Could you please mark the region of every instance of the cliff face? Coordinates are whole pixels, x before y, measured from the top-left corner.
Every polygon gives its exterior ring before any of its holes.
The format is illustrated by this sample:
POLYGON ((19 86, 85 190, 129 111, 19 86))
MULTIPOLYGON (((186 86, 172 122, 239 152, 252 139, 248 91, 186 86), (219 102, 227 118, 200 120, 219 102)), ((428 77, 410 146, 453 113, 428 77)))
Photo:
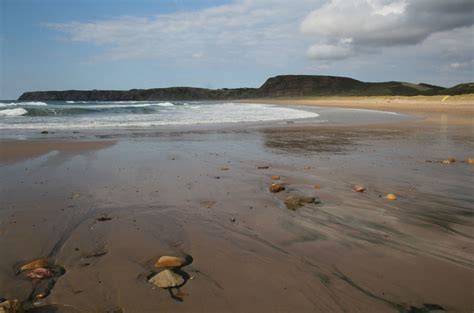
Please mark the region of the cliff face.
POLYGON ((44 91, 24 92, 18 100, 37 101, 59 100, 64 101, 144 101, 211 100, 244 99, 268 97, 293 97, 316 96, 375 96, 396 95, 403 96, 449 94, 454 95, 459 94, 474 93, 474 83, 469 83, 447 88, 426 84, 415 84, 400 82, 389 82, 371 83, 359 81, 351 78, 331 76, 291 75, 283 75, 270 78, 259 88, 211 89, 184 87, 180 87, 145 89, 134 89, 126 91, 110 90, 93 90, 83 91, 77 90, 55 91, 44 91))

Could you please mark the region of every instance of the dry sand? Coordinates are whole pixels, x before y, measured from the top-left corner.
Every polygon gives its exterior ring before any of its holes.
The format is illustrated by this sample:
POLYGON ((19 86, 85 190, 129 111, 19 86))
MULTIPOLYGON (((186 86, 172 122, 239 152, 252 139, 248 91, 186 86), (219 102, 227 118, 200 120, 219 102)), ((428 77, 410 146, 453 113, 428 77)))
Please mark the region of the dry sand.
MULTIPOLYGON (((474 309, 473 236, 472 176, 474 167, 460 161, 473 156, 473 125, 466 122, 472 116, 468 107, 448 113, 430 112, 430 119, 393 124, 338 126, 287 125, 248 130, 208 131, 124 137, 112 141, 100 135, 101 142, 83 142, 78 139, 27 142, 3 141, 0 146, 2 150, 0 203, 0 297, 19 299, 34 312, 254 312, 429 312, 429 308, 443 308, 448 312, 470 312, 474 309), (152 264, 162 255, 190 255, 194 261, 182 269, 189 278, 181 288, 182 302, 148 283, 146 277, 155 270, 152 264), (67 269, 54 286, 33 286, 30 280, 17 272, 18 266, 37 258, 45 258, 67 269), (282 202, 290 193, 320 197, 321 204, 306 204, 295 211, 287 209, 282 202), (272 175, 279 175, 287 190, 275 194, 268 192, 272 175), (52 293, 40 302, 32 300, 33 294, 49 288, 52 293), (448 165, 425 161, 446 159, 455 156, 459 161, 448 165), (352 185, 365 185, 366 193, 355 193, 352 185), (388 193, 398 194, 398 201, 388 201, 383 197, 388 193), (51 150, 68 151, 64 153, 46 153, 51 150)), ((357 102, 348 105, 374 109, 357 102)))
MULTIPOLYGON (((465 94, 467 95, 449 96, 418 96, 408 97, 404 96, 366 97, 316 97, 284 98, 254 99, 251 102, 262 103, 269 103, 291 105, 304 105, 326 107, 357 108, 387 111, 391 110, 399 112, 422 113, 448 113, 452 115, 464 115, 462 114, 474 115, 474 94, 465 94)), ((246 100, 242 102, 250 102, 246 100)))

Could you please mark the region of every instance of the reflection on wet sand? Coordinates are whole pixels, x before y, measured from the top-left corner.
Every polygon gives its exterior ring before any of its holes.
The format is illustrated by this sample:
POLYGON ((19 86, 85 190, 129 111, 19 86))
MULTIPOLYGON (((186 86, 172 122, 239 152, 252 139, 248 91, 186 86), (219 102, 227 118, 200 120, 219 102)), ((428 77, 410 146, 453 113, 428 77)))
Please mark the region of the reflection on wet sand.
POLYGON ((57 140, 53 141, 49 140, 2 140, 0 143, 0 162, 14 162, 38 157, 49 153, 54 152, 62 156, 67 155, 75 155, 79 153, 86 153, 91 152, 109 147, 115 143, 112 141, 71 141, 57 140))
POLYGON ((356 148, 355 143, 363 139, 367 140, 377 138, 383 140, 400 139, 409 135, 408 131, 404 130, 365 129, 361 127, 355 129, 346 127, 295 127, 288 129, 266 129, 261 132, 263 134, 266 147, 288 153, 304 153, 308 152, 313 153, 342 154, 346 154, 356 148))

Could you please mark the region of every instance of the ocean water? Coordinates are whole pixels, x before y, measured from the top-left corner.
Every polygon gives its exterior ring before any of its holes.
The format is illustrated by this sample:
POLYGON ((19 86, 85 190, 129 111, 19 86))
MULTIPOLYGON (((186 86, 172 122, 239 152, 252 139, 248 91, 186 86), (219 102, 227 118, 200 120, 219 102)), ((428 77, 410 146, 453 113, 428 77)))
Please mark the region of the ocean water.
POLYGON ((104 102, 66 101, 28 102, 12 101, 0 101, 0 129, 83 129, 106 128, 143 128, 156 126, 228 123, 263 122, 270 121, 285 121, 301 119, 318 118, 319 113, 298 108, 291 108, 273 105, 246 103, 216 102, 189 102, 137 101, 104 102))

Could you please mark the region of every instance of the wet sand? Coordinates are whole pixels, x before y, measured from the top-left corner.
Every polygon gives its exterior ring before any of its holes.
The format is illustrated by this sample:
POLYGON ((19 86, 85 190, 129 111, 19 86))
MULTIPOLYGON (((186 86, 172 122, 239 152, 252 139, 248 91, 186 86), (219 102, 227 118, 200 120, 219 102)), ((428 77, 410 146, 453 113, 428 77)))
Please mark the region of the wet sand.
MULTIPOLYGON (((11 157, 1 159, 0 249, 0 297, 23 301, 29 312, 262 312, 428 312, 441 307, 447 312, 471 312, 474 308, 473 235, 473 166, 460 161, 472 157, 474 133, 472 124, 455 122, 460 115, 432 112, 429 119, 393 123, 345 126, 300 124, 266 126, 262 128, 138 135, 125 137, 97 136, 97 144, 77 138, 49 140, 45 150, 39 139, 26 145, 36 153, 23 154, 19 141, 4 141, 1 145, 11 157), (188 281, 180 288, 183 295, 181 300, 147 282, 147 276, 155 270, 153 263, 162 255, 190 255, 192 263, 182 268, 188 281), (16 272, 18 266, 37 258, 45 258, 65 268, 66 273, 58 278, 48 297, 38 301, 31 300, 32 285, 28 278, 16 272), (321 204, 305 204, 294 211, 286 208, 283 201, 290 193, 319 197, 321 204), (272 175, 279 175, 286 189, 277 194, 268 192, 272 175), (459 160, 452 164, 425 162, 446 159, 452 156, 459 160), (72 144, 76 145, 65 153, 46 153, 72 144), (366 187, 365 193, 353 192, 353 184, 366 187), (393 192, 399 199, 390 202, 383 197, 393 192)), ((38 286, 35 291, 52 286, 38 286)))
POLYGON ((0 142, 0 162, 12 162, 27 159, 35 158, 48 153, 73 154, 83 153, 89 151, 94 151, 98 149, 105 148, 113 144, 111 141, 61 141, 39 140, 22 140, 8 141, 4 140, 0 142))

